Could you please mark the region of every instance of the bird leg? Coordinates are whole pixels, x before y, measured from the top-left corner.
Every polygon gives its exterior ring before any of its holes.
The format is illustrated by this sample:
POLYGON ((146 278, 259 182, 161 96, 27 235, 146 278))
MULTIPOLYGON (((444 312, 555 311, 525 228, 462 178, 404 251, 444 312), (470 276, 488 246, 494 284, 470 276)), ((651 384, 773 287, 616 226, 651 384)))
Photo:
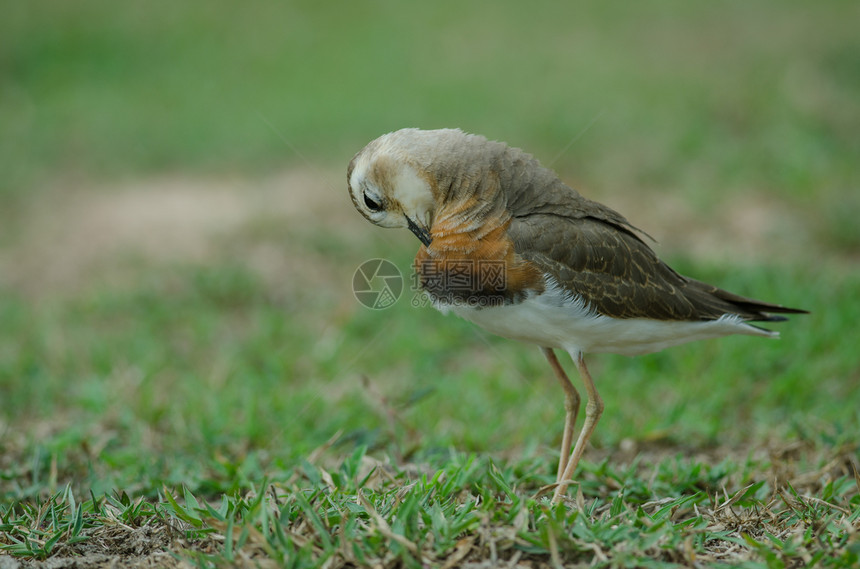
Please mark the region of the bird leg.
POLYGON ((553 496, 552 503, 557 504, 565 493, 580 459, 602 413, 604 408, 603 402, 595 387, 584 361, 582 352, 572 355, 585 386, 588 399, 586 404, 584 424, 577 440, 571 457, 566 466, 553 496))
POLYGON ((566 415, 556 482, 560 483, 570 457, 574 431, 581 400, 578 392, 557 360, 552 348, 542 347, 542 351, 551 366, 565 393, 565 405, 566 415))

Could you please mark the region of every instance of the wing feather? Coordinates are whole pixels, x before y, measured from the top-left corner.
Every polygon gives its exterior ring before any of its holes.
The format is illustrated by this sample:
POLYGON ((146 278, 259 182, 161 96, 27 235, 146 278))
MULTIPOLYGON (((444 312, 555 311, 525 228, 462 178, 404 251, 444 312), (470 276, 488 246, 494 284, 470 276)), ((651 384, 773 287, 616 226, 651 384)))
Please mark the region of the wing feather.
POLYGON ((634 233, 635 228, 619 215, 592 217, 585 211, 575 217, 541 214, 521 216, 513 219, 508 231, 517 253, 554 279, 561 286, 573 294, 581 296, 588 306, 602 314, 617 318, 647 318, 661 320, 714 320, 729 313, 748 320, 777 320, 782 318, 769 316, 769 312, 804 312, 743 297, 681 275, 660 260, 651 248, 634 233))

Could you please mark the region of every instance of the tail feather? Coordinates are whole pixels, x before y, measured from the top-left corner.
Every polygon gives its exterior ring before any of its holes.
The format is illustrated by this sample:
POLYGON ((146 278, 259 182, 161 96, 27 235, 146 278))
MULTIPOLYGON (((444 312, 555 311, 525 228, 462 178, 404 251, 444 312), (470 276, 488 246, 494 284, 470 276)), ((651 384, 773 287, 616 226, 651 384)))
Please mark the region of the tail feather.
POLYGON ((792 308, 777 304, 765 302, 745 297, 714 287, 713 294, 719 298, 738 308, 742 314, 752 321, 775 322, 785 321, 789 319, 784 316, 780 316, 777 314, 806 314, 808 311, 801 309, 792 308))
POLYGON ((703 316, 709 312, 713 314, 720 313, 735 313, 746 321, 767 322, 777 322, 786 321, 788 318, 779 314, 807 314, 806 310, 787 307, 782 305, 761 301, 735 294, 715 286, 688 278, 688 285, 692 285, 693 290, 699 290, 697 295, 699 302, 709 307, 703 316))

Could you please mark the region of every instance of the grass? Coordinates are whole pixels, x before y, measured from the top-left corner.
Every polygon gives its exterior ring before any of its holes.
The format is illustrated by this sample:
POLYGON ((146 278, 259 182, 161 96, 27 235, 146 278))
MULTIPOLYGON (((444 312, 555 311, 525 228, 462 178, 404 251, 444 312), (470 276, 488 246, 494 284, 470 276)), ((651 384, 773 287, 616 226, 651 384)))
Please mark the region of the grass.
MULTIPOLYGON (((6 360, 4 406, 15 412, 4 429, 1 475, 3 549, 10 554, 37 559, 58 555, 93 555, 105 540, 142 540, 141 550, 155 555, 163 547, 199 564, 274 562, 303 566, 348 562, 442 563, 451 558, 583 562, 620 566, 643 563, 746 562, 793 565, 811 557, 837 568, 855 563, 860 492, 852 468, 857 462, 858 402, 851 378, 856 372, 853 342, 839 336, 857 317, 853 312, 815 320, 816 336, 797 332, 804 322, 795 320, 779 342, 739 338, 681 348, 634 360, 610 356, 591 359, 608 410, 578 477, 582 496, 563 509, 552 508, 539 489, 552 481, 562 415, 557 392, 537 351, 480 335, 465 323, 401 303, 383 313, 356 309, 344 320, 317 325, 330 331, 309 336, 304 324, 318 308, 309 296, 288 303, 249 272, 227 263, 177 270, 120 293, 114 290, 33 309, 5 299, 6 331, 2 346, 17 342, 17 361, 6 360)), ((792 303, 792 282, 809 282, 811 275, 761 272, 752 287, 792 303)), ((850 308, 860 280, 849 274, 843 281, 815 282, 824 295, 850 308)), ((719 281, 732 280, 728 274, 711 273, 719 281)))
POLYGON ((760 476, 759 465, 722 463, 712 467, 678 457, 653 467, 650 486, 642 481, 643 468, 637 462, 623 470, 615 470, 606 463, 586 466, 587 477, 570 509, 565 504, 553 507, 532 491, 544 477, 539 461, 529 460, 499 465, 488 459, 451 451, 442 469, 417 475, 392 468, 367 456, 361 446, 331 471, 306 462, 282 480, 250 483, 210 504, 183 486, 175 496, 166 487, 151 501, 130 498, 125 492, 79 501, 69 487, 42 502, 14 504, 0 513, 0 521, 8 543, 1 547, 12 554, 41 560, 56 554, 85 556, 116 548, 116 541, 150 554, 170 545, 179 557, 202 566, 271 564, 291 567, 395 565, 409 567, 486 560, 493 564, 504 562, 587 562, 623 566, 731 563, 746 559, 746 566, 785 567, 799 564, 843 568, 857 563, 860 550, 855 538, 860 514, 859 478, 841 475, 816 490, 823 498, 807 495, 791 486, 775 489, 764 480, 751 483, 729 496, 719 485, 728 478, 739 480, 760 476), (751 564, 750 552, 763 561, 751 564))
POLYGON ((67 6, 9 8, 0 23, 0 483, 0 566, 93 566, 482 567, 637 566, 854 567, 860 556, 860 395, 854 330, 860 314, 856 181, 858 110, 856 7, 848 2, 697 5, 675 2, 630 7, 438 3, 408 10, 383 2, 332 9, 320 3, 245 6, 241 11, 218 2, 143 10, 88 0, 67 6), (587 360, 607 407, 565 505, 552 507, 544 487, 553 481, 563 415, 558 388, 537 349, 487 335, 464 321, 410 305, 411 291, 384 312, 362 309, 348 289, 353 270, 365 259, 385 256, 407 272, 415 244, 411 236, 374 229, 355 216, 340 182, 350 155, 381 132, 406 125, 457 126, 525 146, 589 196, 629 205, 621 212, 665 242, 659 250, 681 272, 743 294, 812 310, 780 326, 780 341, 738 337, 683 346, 637 359, 606 355, 587 360), (210 194, 183 189, 183 179, 231 195, 230 208, 262 200, 266 207, 205 225, 210 194), (165 183, 195 206, 187 215, 174 215, 158 199, 165 183), (731 261, 694 238, 709 228, 730 244, 731 261), (111 199, 135 195, 130 214, 111 199), (180 219, 184 232, 165 231, 164 219, 180 219), (312 172, 304 177, 279 178, 283 170, 312 172))

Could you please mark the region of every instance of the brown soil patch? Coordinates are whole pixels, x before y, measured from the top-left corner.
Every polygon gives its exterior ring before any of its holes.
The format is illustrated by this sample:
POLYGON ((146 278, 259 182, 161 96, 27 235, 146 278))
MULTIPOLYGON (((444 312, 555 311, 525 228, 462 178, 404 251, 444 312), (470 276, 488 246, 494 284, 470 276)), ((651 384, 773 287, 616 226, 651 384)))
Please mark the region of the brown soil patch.
POLYGON ((202 262, 212 259, 224 242, 256 220, 267 219, 290 225, 322 225, 342 232, 345 225, 362 223, 342 188, 334 188, 329 178, 315 172, 298 170, 261 181, 236 179, 214 180, 176 177, 161 178, 89 189, 73 188, 50 192, 50 200, 32 204, 25 210, 21 234, 12 237, 11 244, 0 250, 0 283, 33 295, 78 287, 108 274, 117 261, 134 259, 150 263, 185 261, 202 262))
MULTIPOLYGON (((249 226, 261 220, 290 227, 328 233, 347 242, 382 231, 369 225, 352 209, 341 173, 306 170, 294 170, 265 180, 168 177, 93 188, 60 188, 46 193, 48 197, 25 208, 20 231, 0 253, 0 284, 34 295, 76 288, 108 277, 122 260, 133 259, 149 263, 211 260, 231 238, 244 234, 249 226)), ((809 250, 810 231, 800 220, 800 216, 781 204, 760 195, 750 195, 739 210, 733 202, 704 215, 678 195, 647 196, 639 192, 627 192, 602 198, 659 241, 654 245, 660 254, 688 256, 727 264, 751 264, 764 261, 790 261, 801 250, 809 250)), ((262 248, 249 254, 249 264, 263 266, 282 253, 262 248)), ((300 262, 302 243, 298 243, 283 253, 300 262)))

